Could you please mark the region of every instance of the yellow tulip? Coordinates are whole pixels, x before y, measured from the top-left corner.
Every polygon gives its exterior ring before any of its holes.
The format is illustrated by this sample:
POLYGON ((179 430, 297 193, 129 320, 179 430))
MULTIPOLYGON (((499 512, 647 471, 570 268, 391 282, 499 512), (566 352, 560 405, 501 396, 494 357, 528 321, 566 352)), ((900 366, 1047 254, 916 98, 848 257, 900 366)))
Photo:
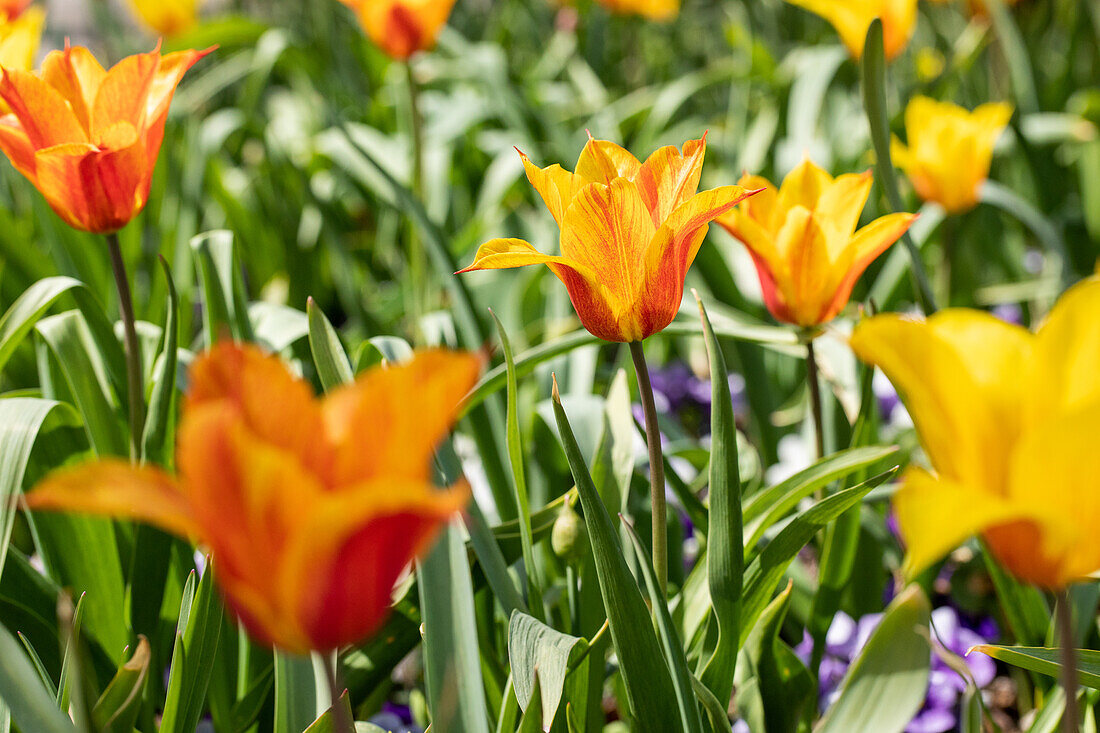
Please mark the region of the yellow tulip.
POLYGON ((672 19, 678 14, 680 7, 680 0, 598 0, 599 3, 613 13, 628 15, 640 15, 652 20, 663 21, 672 19))
POLYGON ((832 24, 853 57, 857 59, 861 57, 868 30, 874 18, 880 18, 883 25, 883 39, 885 55, 889 61, 895 58, 903 51, 914 31, 917 19, 917 0, 786 0, 820 16, 832 24))
POLYGON ((190 30, 196 23, 198 18, 199 0, 130 0, 130 5, 143 23, 156 32, 166 37, 173 37, 190 30))
POLYGON ((916 217, 910 214, 889 214, 856 231, 856 227, 872 186, 871 173, 849 174, 833 177, 807 159, 787 176, 779 189, 762 177, 746 175, 738 182, 743 188, 763 190, 716 221, 746 246, 756 265, 766 305, 776 319, 804 327, 815 326, 833 319, 847 304, 856 281, 871 262, 903 235, 916 217))
POLYGON ((1017 577, 1048 589, 1058 589, 1100 569, 1100 453, 1096 446, 1100 422, 1100 278, 1093 277, 1065 293, 1036 333, 1003 322, 986 313, 963 309, 944 310, 924 322, 892 314, 873 317, 857 326, 850 342, 860 359, 880 367, 899 390, 912 416, 933 471, 910 467, 894 500, 900 531, 908 549, 904 571, 912 577, 973 535, 982 535, 996 558, 1017 577))
POLYGON ((429 50, 434 47, 439 32, 446 23, 456 0, 340 0, 355 12, 363 28, 372 41, 387 54, 397 60, 406 60, 418 51, 429 50))
POLYGON ((919 95, 910 101, 904 114, 908 146, 894 139, 892 149, 893 162, 904 170, 922 200, 937 202, 949 212, 958 213, 971 209, 978 203, 981 186, 988 177, 995 143, 1012 116, 1013 107, 1006 103, 992 103, 981 105, 972 112, 952 103, 936 101, 919 95))
POLYGON ((697 193, 706 145, 704 139, 688 141, 681 150, 671 146, 657 150, 642 164, 629 152, 612 142, 590 139, 581 154, 574 174, 557 165, 540 169, 521 153, 527 176, 558 223, 562 256, 543 255, 523 239, 495 239, 480 246, 473 263, 459 273, 545 264, 564 283, 583 326, 602 340, 621 342, 640 341, 666 327, 680 311, 685 277, 706 235, 710 222, 754 192, 733 185, 697 193))
POLYGON ((0 68, 24 71, 32 71, 40 43, 45 17, 44 11, 38 7, 33 7, 14 18, 0 23, 0 68))

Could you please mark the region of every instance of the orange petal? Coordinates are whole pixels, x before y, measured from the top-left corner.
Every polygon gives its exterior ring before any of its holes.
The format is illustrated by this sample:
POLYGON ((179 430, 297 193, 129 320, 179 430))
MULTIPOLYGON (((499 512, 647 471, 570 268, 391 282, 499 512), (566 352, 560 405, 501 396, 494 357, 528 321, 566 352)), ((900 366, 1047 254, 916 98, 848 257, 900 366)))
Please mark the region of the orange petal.
POLYGON ((37 186, 37 178, 35 173, 34 160, 35 150, 22 126, 14 116, 10 114, 0 118, 0 149, 10 160, 14 168, 26 177, 37 186))
POLYGON ((337 455, 336 486, 345 486, 377 479, 429 481, 432 454, 455 420, 460 402, 476 381, 481 368, 481 361, 473 354, 438 350, 417 351, 410 362, 372 370, 352 384, 341 388, 326 396, 323 403, 325 425, 337 455))
POLYGON ((158 469, 150 467, 136 467, 120 460, 104 460, 84 464, 75 468, 60 470, 49 475, 26 497, 28 505, 35 510, 54 510, 87 513, 139 521, 151 524, 182 537, 193 537, 199 533, 190 505, 173 478, 158 469))
POLYGON ((145 149, 140 140, 135 140, 129 147, 101 152, 91 144, 67 144, 39 150, 35 157, 36 185, 58 215, 75 228, 94 233, 110 233, 122 228, 145 206, 150 180, 146 166, 145 149))
POLYGON ((165 116, 176 89, 185 74, 200 60, 214 51, 217 47, 210 47, 204 50, 187 50, 167 54, 161 57, 146 100, 146 121, 150 128, 165 116))
POLYGON ((364 28, 373 42, 394 59, 405 60, 418 51, 431 49, 441 28, 445 25, 455 0, 341 0, 356 11, 364 28))
POLYGON ((585 183, 611 184, 614 179, 622 177, 632 180, 638 175, 641 164, 631 153, 613 142, 590 138, 579 158, 576 168, 576 175, 585 183))
POLYGON ((308 383, 292 374, 277 356, 265 354, 253 345, 220 342, 193 362, 189 372, 189 386, 185 397, 184 416, 206 404, 228 403, 238 410, 247 429, 260 440, 296 456, 307 469, 327 484, 331 475, 332 452, 325 443, 321 407, 308 383))
POLYGON ((312 649, 329 650, 360 641, 380 628, 389 611, 393 586, 407 565, 426 551, 445 524, 467 502, 469 491, 464 482, 446 491, 436 490, 426 483, 379 480, 330 497, 319 504, 302 524, 288 550, 282 575, 285 604, 297 609, 301 627, 306 631, 312 649))
POLYGON ((682 151, 673 146, 668 146, 655 151, 640 168, 636 178, 640 193, 651 213, 655 226, 659 227, 671 213, 695 194, 698 188, 706 147, 705 137, 685 143, 682 151))
POLYGON ((856 283, 868 266, 880 255, 897 241, 910 227, 919 215, 899 213, 881 217, 857 232, 849 242, 847 250, 850 254, 846 267, 836 273, 841 278, 835 289, 833 299, 819 317, 822 323, 833 319, 847 304, 856 283))
POLYGON ((44 81, 56 89, 69 103, 74 113, 85 130, 90 130, 92 113, 96 94, 107 73, 86 47, 67 47, 62 51, 54 51, 48 54, 42 64, 41 76, 44 81))
POLYGON ((51 86, 31 73, 18 70, 4 69, 0 78, 0 97, 8 104, 34 148, 39 149, 70 143, 90 143, 88 135, 64 96, 51 86))
POLYGON ((102 81, 96 93, 92 108, 90 134, 97 142, 103 130, 119 122, 127 122, 137 129, 141 129, 145 126, 148 101, 152 84, 160 62, 159 50, 130 56, 123 59, 110 69, 102 81))

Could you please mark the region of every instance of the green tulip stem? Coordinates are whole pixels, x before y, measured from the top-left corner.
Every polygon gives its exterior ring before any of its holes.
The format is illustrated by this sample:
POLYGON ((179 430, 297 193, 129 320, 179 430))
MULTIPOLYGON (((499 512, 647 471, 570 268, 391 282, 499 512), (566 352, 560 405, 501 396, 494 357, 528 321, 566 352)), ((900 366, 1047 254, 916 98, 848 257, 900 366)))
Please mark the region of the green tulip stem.
POLYGON ((355 727, 353 716, 349 715, 347 709, 340 702, 343 692, 339 679, 338 666, 338 654, 334 652, 321 654, 324 660, 323 665, 332 703, 331 709, 333 713, 333 724, 335 733, 355 733, 355 727))
POLYGON ((820 460, 825 456, 824 441, 824 428, 822 398, 820 388, 819 370, 814 347, 814 341, 811 337, 806 344, 807 353, 806 358, 807 381, 809 388, 812 417, 814 425, 815 439, 816 459, 820 460))
POLYGON ((655 573, 662 593, 667 589, 667 518, 663 456, 654 395, 646 362, 642 342, 636 341, 629 344, 635 368, 640 396, 643 408, 649 457, 651 484, 652 522, 652 559, 655 573))
POLYGON ((1065 694, 1065 708, 1063 716, 1063 733, 1079 733, 1079 714, 1077 699, 1078 680, 1077 675, 1076 642, 1073 629, 1071 607, 1068 593, 1063 589, 1057 594, 1056 605, 1056 622, 1060 639, 1061 653, 1061 679, 1065 694))
POLYGON ((136 463, 140 458, 140 449, 145 417, 142 359, 136 331, 135 319, 129 282, 117 232, 106 235, 111 263, 118 294, 120 315, 123 325, 127 375, 130 440, 130 459, 136 463))
MULTIPOLYGON (((411 61, 405 62, 410 120, 411 146, 411 161, 410 187, 414 198, 421 204, 425 204, 423 186, 423 119, 420 104, 420 90, 411 61)), ((425 280, 425 252, 415 224, 411 224, 409 229, 408 250, 410 301, 410 312, 413 318, 413 331, 419 339, 420 329, 420 319, 424 312, 427 287, 425 280)))

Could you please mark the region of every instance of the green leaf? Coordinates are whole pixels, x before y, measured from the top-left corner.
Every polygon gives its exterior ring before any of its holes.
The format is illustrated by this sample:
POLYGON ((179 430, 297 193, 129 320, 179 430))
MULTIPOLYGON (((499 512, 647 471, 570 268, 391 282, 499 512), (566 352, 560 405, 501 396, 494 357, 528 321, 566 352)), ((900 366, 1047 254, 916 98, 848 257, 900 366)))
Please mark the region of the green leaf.
POLYGON ((195 235, 190 243, 201 284, 203 303, 203 333, 205 342, 208 347, 216 342, 226 330, 233 339, 243 341, 253 341, 253 333, 247 310, 247 301, 242 280, 237 268, 233 233, 226 230, 217 230, 195 235))
MULTIPOLYGON (((886 99, 886 64, 883 40, 883 27, 881 19, 875 17, 868 29, 863 50, 862 69, 863 100, 869 122, 876 159, 876 179, 886 193, 890 205, 895 212, 905 211, 897 182, 896 173, 891 158, 889 116, 886 99)), ((929 315, 938 309, 919 251, 912 238, 906 233, 901 238, 909 254, 915 292, 924 312, 929 315)))
MULTIPOLYGON (((524 712, 521 718, 517 733, 540 733, 544 730, 542 705, 531 705, 524 712)), ((532 697, 541 697, 541 688, 538 670, 535 670, 532 681, 532 697)))
POLYGON ((857 486, 826 497, 806 511, 798 515, 771 540, 749 565, 745 573, 743 584, 743 601, 741 621, 741 641, 742 645, 756 622, 790 563, 801 549, 823 528, 861 500, 870 491, 894 475, 896 468, 857 486))
POLYGON ((658 633, 667 666, 671 671, 682 728, 685 733, 702 732, 702 724, 696 699, 691 682, 691 675, 683 649, 683 644, 677 634, 662 591, 645 548, 632 526, 620 518, 633 546, 640 570, 644 578, 656 619, 658 633))
MULTIPOLYGON (((1013 666, 1048 676, 1057 678, 1061 673, 1061 651, 1057 648, 1039 647, 1007 646, 984 644, 972 647, 967 651, 967 655, 973 652, 980 652, 1013 666)), ((1100 651, 1082 649, 1076 651, 1079 684, 1095 689, 1100 689, 1100 651)))
POLYGON ((507 380, 506 442, 517 507, 524 568, 527 580, 528 606, 536 619, 542 619, 544 614, 539 569, 535 560, 530 519, 531 510, 523 464, 524 458, 522 441, 519 425, 517 398, 518 387, 512 348, 503 325, 494 313, 489 310, 496 324, 506 362, 507 380))
POLYGON ((433 724, 437 729, 459 733, 488 733, 489 727, 480 662, 472 582, 466 550, 456 528, 448 526, 442 533, 433 550, 419 562, 417 571, 421 610, 424 627, 424 660, 429 706, 434 715, 433 724))
POLYGON ((231 716, 234 731, 245 731, 252 727, 263 710, 273 688, 274 666, 269 664, 263 672, 255 677, 245 693, 234 703, 231 712, 231 716))
POLYGON ((1003 0, 986 0, 985 5, 992 19, 995 33, 1001 45, 1008 67, 1009 75, 1019 108, 1023 113, 1034 113, 1040 111, 1039 97, 1036 86, 1035 77, 1030 66, 1028 49, 1020 30, 1003 0))
POLYGON ((94 706, 92 716, 94 724, 100 733, 132 733, 140 711, 143 690, 148 673, 151 656, 149 644, 146 638, 142 636, 130 660, 121 666, 94 706))
POLYGON ((222 603, 218 592, 213 583, 215 568, 212 558, 207 555, 205 571, 196 585, 194 571, 189 575, 184 591, 175 639, 160 733, 193 733, 205 708, 206 693, 222 627, 222 603))
POLYGON ((535 698, 535 691, 540 691, 541 720, 554 721, 562 696, 566 678, 571 668, 581 656, 587 653, 588 644, 585 639, 561 633, 529 615, 516 611, 511 614, 508 632, 508 655, 515 695, 521 708, 525 711, 535 698))
POLYGON ((340 733, 338 716, 341 714, 345 716, 345 720, 354 720, 348 692, 345 690, 337 701, 304 730, 303 733, 340 733))
POLYGON ((315 366, 322 385, 326 392, 344 384, 350 383, 355 378, 347 355, 333 326, 311 297, 307 302, 307 313, 309 321, 309 342, 315 366))
POLYGON ((55 301, 71 289, 84 287, 81 282, 71 277, 58 276, 43 279, 34 283, 15 300, 0 319, 0 369, 1 371, 18 345, 55 301))
POLYGON ((709 506, 706 562, 709 591, 718 633, 714 650, 699 678, 718 700, 728 700, 732 693, 740 635, 741 596, 744 565, 741 486, 739 472, 739 455, 736 425, 724 356, 702 302, 696 293, 710 365, 711 391, 711 431, 712 439, 709 472, 709 506))
POLYGON ((296 655, 275 649, 274 658, 274 733, 295 733, 304 729, 317 719, 320 712, 319 708, 322 704, 319 687, 325 690, 322 673, 317 667, 325 660, 309 655, 296 655))
POLYGON ((4 627, 0 624, 0 698, 9 708, 12 720, 23 730, 38 733, 75 733, 76 729, 69 718, 57 707, 54 700, 42 685, 35 670, 16 640, 4 627))
POLYGON ((784 516, 796 508, 799 502, 819 489, 839 479, 893 456, 898 452, 898 447, 861 447, 841 451, 819 461, 782 482, 752 496, 743 509, 746 536, 745 547, 751 551, 764 535, 767 529, 784 516))
POLYGON ((901 733, 924 703, 928 681, 931 656, 926 632, 930 624, 931 605, 919 587, 913 584, 897 596, 887 609, 880 623, 846 674, 838 697, 815 728, 815 733, 851 733, 861 731, 880 733, 901 733))
POLYGON ((630 707, 629 713, 640 731, 664 732, 678 730, 680 722, 675 703, 677 696, 645 603, 635 580, 628 569, 611 519, 594 485, 562 405, 555 382, 553 402, 558 429, 579 494, 590 539, 600 588, 630 707))
POLYGON ((162 257, 161 262, 168 289, 167 310, 159 357, 153 375, 153 389, 150 399, 142 441, 142 459, 166 466, 171 465, 174 448, 174 424, 176 385, 176 378, 178 367, 178 342, 179 338, 178 311, 178 297, 170 271, 162 257))

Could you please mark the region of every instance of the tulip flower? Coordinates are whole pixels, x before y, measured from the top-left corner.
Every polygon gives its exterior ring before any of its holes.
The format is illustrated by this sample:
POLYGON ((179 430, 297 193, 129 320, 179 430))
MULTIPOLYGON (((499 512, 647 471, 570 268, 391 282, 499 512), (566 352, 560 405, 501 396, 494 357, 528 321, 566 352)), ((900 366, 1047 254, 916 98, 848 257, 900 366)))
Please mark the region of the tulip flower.
POLYGON ((74 228, 95 233, 113 233, 127 224, 146 205, 153 171, 159 153, 169 106, 175 89, 185 72, 209 51, 187 51, 160 56, 159 50, 128 57, 106 72, 86 48, 70 47, 48 54, 39 74, 7 68, 0 71, 0 97, 13 112, 0 119, 0 147, 14 166, 36 186, 56 213, 74 228))
POLYGON ((612 13, 627 15, 639 15, 651 20, 660 21, 670 20, 678 14, 680 6, 680 0, 598 0, 599 3, 612 13))
POLYGON ((220 344, 193 364, 178 434, 177 477, 151 467, 136 467, 117 461, 98 461, 51 475, 26 497, 31 508, 80 511, 144 521, 197 540, 211 550, 217 562, 217 577, 229 604, 255 638, 292 652, 332 649, 361 640, 379 628, 387 615, 394 583, 409 562, 427 548, 446 521, 465 504, 469 491, 464 481, 442 491, 432 485, 430 466, 433 450, 454 421, 460 401, 476 380, 481 364, 474 355, 437 351, 420 351, 407 364, 374 370, 320 400, 276 358, 251 346, 220 344))
POLYGON ((197 23, 199 0, 130 0, 130 5, 142 22, 150 28, 163 36, 170 37, 179 35, 191 29, 197 23))
POLYGON ((856 227, 872 186, 871 172, 833 177, 807 159, 787 176, 779 189, 762 177, 745 175, 739 185, 751 188, 762 188, 763 192, 718 219, 718 223, 746 246, 756 266, 766 306, 777 320, 805 327, 817 326, 833 319, 847 304, 856 281, 871 262, 903 235, 915 219, 915 215, 900 213, 883 216, 857 231, 856 227))
POLYGON ((900 532, 907 546, 906 574, 915 575, 973 535, 981 535, 996 558, 1017 577, 1053 591, 1100 569, 1100 492, 1100 453, 1095 449, 1100 423, 1100 280, 1096 276, 1066 291, 1036 334, 985 313, 961 308, 941 311, 924 322, 892 314, 873 317, 857 325, 850 343, 860 359, 880 367, 896 386, 912 416, 932 470, 910 467, 893 501, 900 532))
MULTIPOLYGON (((29 71, 33 66, 41 38, 45 17, 45 13, 39 8, 34 8, 26 12, 0 23, 0 68, 29 71)), ((5 112, 9 111, 0 101, 0 108, 5 112)))
POLYGON ((372 41, 393 59, 404 61, 417 52, 433 48, 440 30, 445 25, 456 0, 339 0, 354 10, 362 26, 372 41))
POLYGON ((904 170, 921 199, 938 203, 951 213, 960 213, 972 208, 979 202, 980 188, 989 175, 994 145, 1014 112, 1012 106, 1006 103, 992 103, 981 105, 972 112, 953 104, 918 96, 908 103, 904 114, 908 146, 894 140, 891 151, 894 163, 904 170))
POLYGON ((583 326, 600 339, 618 342, 638 342, 666 327, 678 313, 682 301, 685 277, 707 232, 709 223, 753 192, 738 186, 726 186, 696 194, 706 148, 705 138, 687 142, 681 150, 669 146, 656 151, 643 163, 615 143, 591 139, 582 152, 573 174, 556 165, 540 169, 520 152, 529 179, 560 226, 561 257, 541 254, 531 244, 519 239, 496 239, 481 245, 472 264, 461 272, 545 264, 564 283, 583 326))
POLYGON ((0 14, 10 19, 18 18, 31 4, 31 0, 0 0, 0 14))
POLYGON ((833 25, 844 44, 855 59, 861 58, 868 29, 875 18, 881 19, 883 26, 883 39, 885 55, 888 61, 896 58, 905 48, 914 31, 917 19, 917 0, 786 0, 791 3, 819 15, 833 25))

